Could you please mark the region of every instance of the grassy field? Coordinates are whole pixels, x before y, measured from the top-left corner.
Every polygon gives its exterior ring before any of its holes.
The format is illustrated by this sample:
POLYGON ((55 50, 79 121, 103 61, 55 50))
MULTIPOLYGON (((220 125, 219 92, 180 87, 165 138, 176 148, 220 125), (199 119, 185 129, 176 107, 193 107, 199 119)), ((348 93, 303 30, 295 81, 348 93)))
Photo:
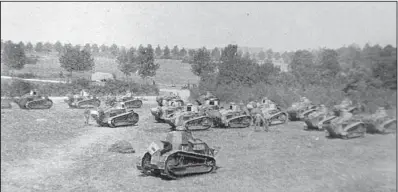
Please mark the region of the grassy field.
POLYGON ((1 119, 1 148, 2 178, 1 189, 5 191, 277 191, 295 191, 299 192, 314 191, 332 192, 333 191, 346 192, 359 191, 363 192, 378 191, 396 191, 396 135, 368 135, 364 138, 351 140, 327 139, 323 132, 303 131, 303 122, 290 122, 284 125, 272 126, 270 132, 253 132, 253 128, 241 129, 211 129, 207 131, 193 133, 194 137, 200 138, 212 146, 222 147, 216 158, 217 163, 221 168, 214 174, 200 175, 169 181, 154 177, 142 177, 136 169, 135 164, 138 156, 144 153, 150 142, 164 138, 168 130, 168 125, 155 123, 149 112, 149 107, 154 107, 155 103, 145 103, 142 109, 138 109, 140 120, 137 126, 121 128, 100 128, 93 125, 83 126, 82 110, 68 109, 65 103, 55 103, 53 108, 46 110, 27 111, 19 109, 14 103, 13 109, 2 110, 1 119), (121 154, 108 152, 107 148, 117 140, 126 140, 132 143, 136 150, 136 154, 121 154))
MULTIPOLYGON (((173 83, 177 85, 183 85, 189 83, 197 83, 199 79, 190 71, 190 65, 186 63, 182 63, 181 60, 164 60, 163 59, 154 61, 160 64, 160 67, 154 79, 157 83, 170 85, 173 83)), ((63 71, 64 75, 66 75, 66 73, 60 66, 59 60, 57 55, 54 54, 50 55, 42 55, 38 63, 25 65, 23 69, 19 71, 15 70, 15 74, 29 73, 33 73, 41 79, 58 80, 63 80, 59 78, 60 71, 63 71)), ((119 80, 125 78, 122 72, 121 73, 117 67, 116 59, 111 59, 104 57, 95 57, 95 72, 99 72, 114 73, 119 80)), ((75 77, 82 77, 89 78, 92 72, 74 72, 73 75, 75 77)), ((1 71, 2 75, 6 74, 8 70, 2 63, 1 65, 1 71)), ((141 78, 134 74, 131 78, 135 81, 140 82, 141 78)))

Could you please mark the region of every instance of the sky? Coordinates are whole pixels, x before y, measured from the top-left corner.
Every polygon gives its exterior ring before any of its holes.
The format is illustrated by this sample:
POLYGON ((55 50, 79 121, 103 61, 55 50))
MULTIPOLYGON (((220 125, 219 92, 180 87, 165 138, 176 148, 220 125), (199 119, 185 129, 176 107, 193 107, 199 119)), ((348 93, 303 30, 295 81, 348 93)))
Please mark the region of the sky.
POLYGON ((51 2, 1 2, 1 39, 17 42, 57 42, 77 44, 93 43, 110 45, 114 43, 120 46, 128 47, 148 44, 173 47, 199 48, 204 46, 208 48, 224 47, 231 43, 240 46, 270 48, 276 51, 292 51, 300 49, 313 49, 322 47, 335 48, 355 43, 362 47, 365 43, 396 46, 396 2, 247 2, 155 2, 51 2))

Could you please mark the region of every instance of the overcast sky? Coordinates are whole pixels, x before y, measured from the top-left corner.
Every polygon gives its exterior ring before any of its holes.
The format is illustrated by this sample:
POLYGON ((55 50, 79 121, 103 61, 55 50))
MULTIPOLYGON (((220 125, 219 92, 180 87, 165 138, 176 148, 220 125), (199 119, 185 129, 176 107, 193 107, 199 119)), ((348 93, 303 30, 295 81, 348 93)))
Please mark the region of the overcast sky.
POLYGON ((396 47, 396 3, 356 2, 316 2, 245 2, 210 2, 204 3, 182 2, 176 3, 112 2, 93 3, 85 2, 21 2, 17 3, 7 2, 1 2, 1 38, 5 40, 30 42, 45 41, 79 44, 93 43, 110 45, 114 43, 128 47, 143 44, 162 45, 196 48, 206 46, 207 48, 222 47, 232 43, 242 46, 270 48, 276 51, 280 51, 322 47, 335 48, 354 43, 362 46, 367 42, 373 44, 378 43, 382 45, 391 44, 396 47))

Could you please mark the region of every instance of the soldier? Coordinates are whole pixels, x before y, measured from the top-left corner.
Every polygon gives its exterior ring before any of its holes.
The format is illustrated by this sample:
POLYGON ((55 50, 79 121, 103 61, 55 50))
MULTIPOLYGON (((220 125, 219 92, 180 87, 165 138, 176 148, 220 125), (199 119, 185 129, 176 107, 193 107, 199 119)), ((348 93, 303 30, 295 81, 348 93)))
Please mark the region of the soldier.
POLYGON ((90 109, 86 108, 85 107, 84 115, 85 121, 85 125, 88 125, 89 123, 89 121, 91 113, 90 109))

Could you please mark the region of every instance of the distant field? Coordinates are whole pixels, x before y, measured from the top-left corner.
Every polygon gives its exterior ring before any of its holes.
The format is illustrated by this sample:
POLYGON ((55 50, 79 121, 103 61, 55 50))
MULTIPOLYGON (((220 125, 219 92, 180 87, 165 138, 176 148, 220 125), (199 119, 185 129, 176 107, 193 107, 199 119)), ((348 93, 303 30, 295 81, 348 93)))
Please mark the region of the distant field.
MULTIPOLYGON (((189 83, 197 83, 199 79, 190 71, 190 65, 186 63, 183 63, 179 60, 157 60, 155 61, 161 65, 154 79, 157 83, 164 84, 172 84, 181 85, 189 83)), ((42 79, 61 80, 59 77, 60 71, 63 71, 64 75, 67 73, 61 68, 57 55, 50 55, 48 56, 42 56, 37 64, 34 65, 32 64, 25 65, 24 69, 15 72, 15 74, 28 73, 32 73, 42 79)), ((116 60, 103 57, 95 57, 95 72, 101 72, 114 73, 118 79, 124 78, 123 73, 118 70, 116 60)), ((92 72, 82 72, 80 73, 74 72, 72 77, 89 77, 92 72)), ((1 74, 6 76, 7 70, 1 63, 1 74)), ((136 75, 133 75, 133 81, 141 81, 140 77, 136 75)))

